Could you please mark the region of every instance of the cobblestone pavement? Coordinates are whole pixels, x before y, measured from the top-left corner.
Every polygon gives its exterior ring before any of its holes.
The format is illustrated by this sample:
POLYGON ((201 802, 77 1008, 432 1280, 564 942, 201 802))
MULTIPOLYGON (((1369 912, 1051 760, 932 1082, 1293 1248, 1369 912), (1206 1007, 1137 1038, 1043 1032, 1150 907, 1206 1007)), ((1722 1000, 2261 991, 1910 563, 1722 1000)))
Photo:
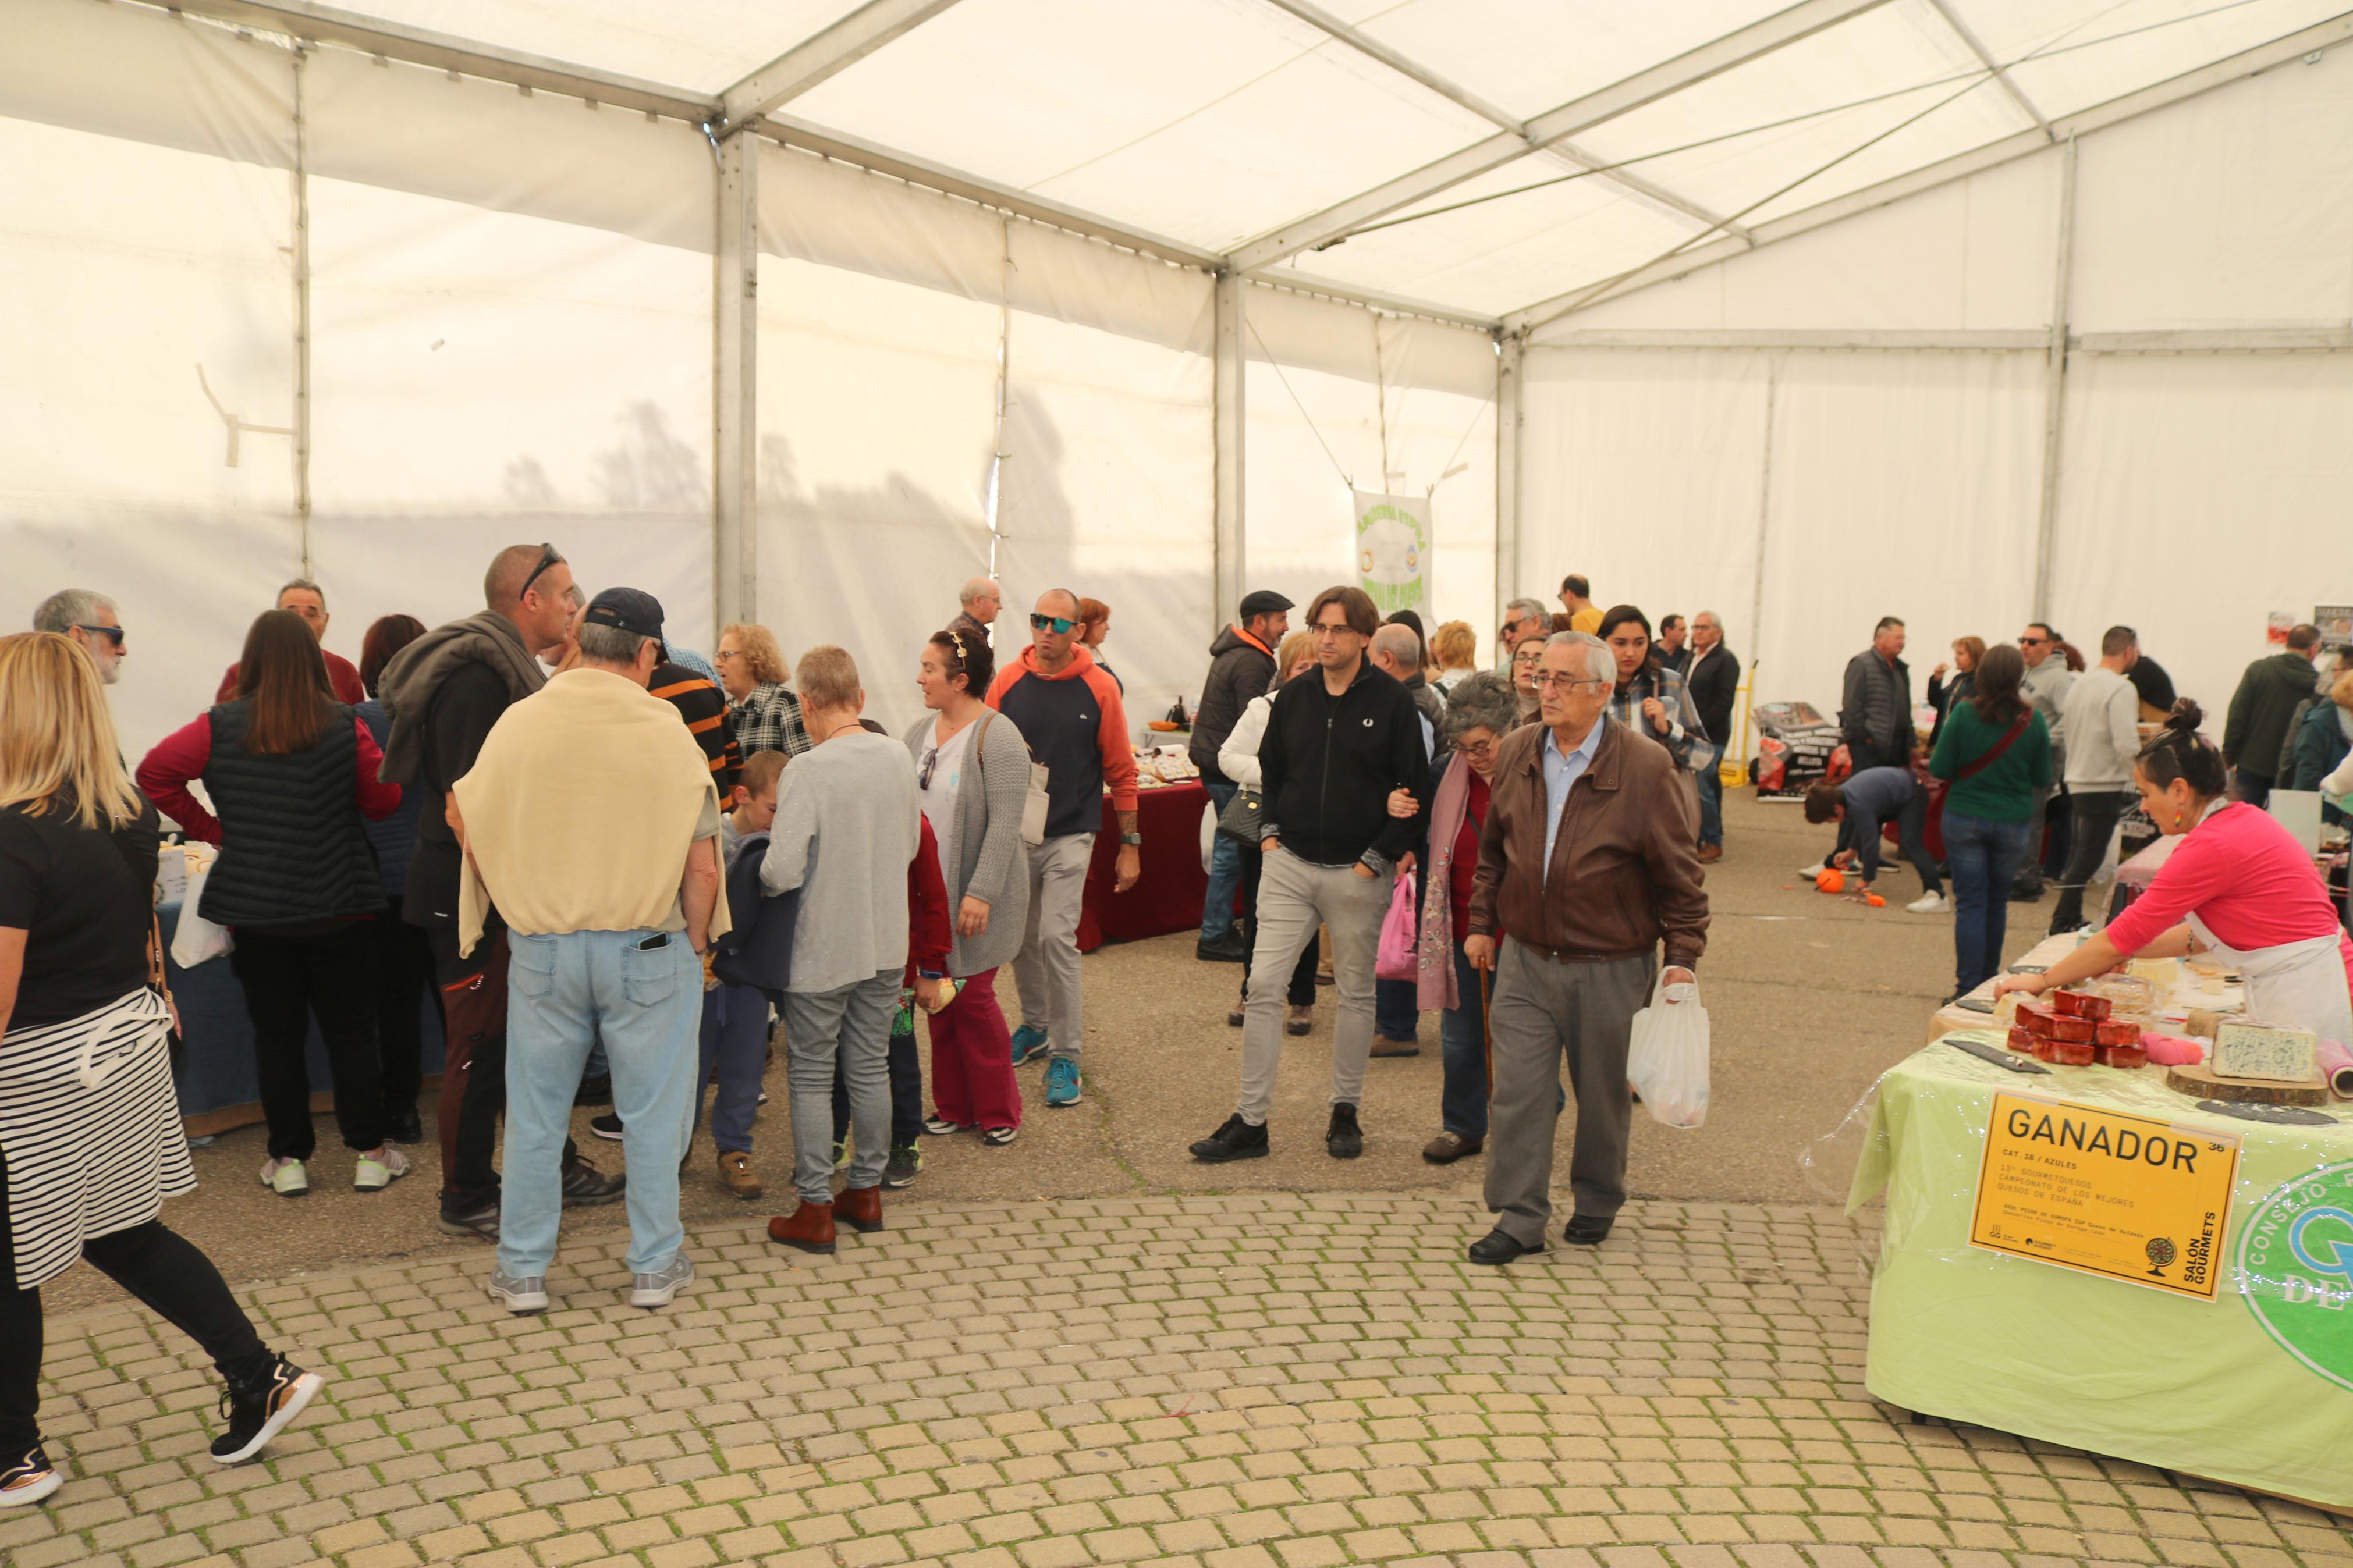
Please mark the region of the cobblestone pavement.
POLYGON ((619 1236, 583 1237, 557 1262, 551 1314, 513 1320, 483 1296, 489 1251, 260 1286, 245 1293, 270 1342, 333 1381, 261 1465, 220 1471, 201 1454, 217 1386, 187 1342, 142 1313, 114 1309, 51 1321, 44 1422, 70 1481, 51 1506, 0 1520, 0 1559, 11 1566, 163 1564, 540 1567, 584 1563, 1041 1568, 1156 1561, 1195 1568, 1325 1568, 1341 1563, 1850 1565, 2104 1560, 2228 1566, 2353 1562, 2353 1534, 2310 1510, 1986 1432, 1901 1423, 1862 1391, 1865 1298, 1854 1232, 1830 1209, 1637 1202, 1599 1252, 1566 1248, 1493 1272, 1461 1259, 1485 1216, 1459 1195, 1356 1194, 1145 1198, 1017 1205, 893 1205, 890 1230, 821 1260, 783 1251, 743 1223, 702 1226, 689 1237, 702 1277, 665 1312, 628 1309, 619 1236))

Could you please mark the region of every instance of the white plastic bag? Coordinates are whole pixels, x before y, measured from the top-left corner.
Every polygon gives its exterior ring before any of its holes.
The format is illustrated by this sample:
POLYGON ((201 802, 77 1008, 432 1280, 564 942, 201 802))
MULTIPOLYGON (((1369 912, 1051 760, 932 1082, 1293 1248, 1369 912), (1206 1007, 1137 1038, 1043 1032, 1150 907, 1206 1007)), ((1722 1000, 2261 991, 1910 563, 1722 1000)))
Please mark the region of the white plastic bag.
POLYGON ((1691 998, 1669 1005, 1662 999, 1662 972, 1653 986, 1650 1005, 1633 1015, 1627 1077, 1651 1117, 1662 1124, 1680 1129, 1694 1129, 1704 1125, 1709 1097, 1709 1023, 1694 990, 1691 998))
POLYGON ((229 929, 206 920, 197 911, 215 858, 211 858, 190 867, 174 935, 170 947, 171 959, 185 970, 231 952, 233 943, 229 929))

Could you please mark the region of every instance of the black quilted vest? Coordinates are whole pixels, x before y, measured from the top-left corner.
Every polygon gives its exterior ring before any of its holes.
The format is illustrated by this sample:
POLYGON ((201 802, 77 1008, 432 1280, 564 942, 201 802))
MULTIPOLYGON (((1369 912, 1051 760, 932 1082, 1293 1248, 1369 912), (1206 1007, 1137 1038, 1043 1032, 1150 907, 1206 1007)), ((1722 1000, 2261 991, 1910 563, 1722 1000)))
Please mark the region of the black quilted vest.
POLYGON ((223 831, 221 853, 207 879, 199 910, 206 919, 228 926, 264 926, 372 914, 385 905, 375 852, 364 831, 356 797, 357 749, 353 710, 339 705, 318 742, 304 752, 282 755, 255 755, 243 745, 250 717, 250 701, 240 700, 210 710, 210 753, 202 776, 223 831))

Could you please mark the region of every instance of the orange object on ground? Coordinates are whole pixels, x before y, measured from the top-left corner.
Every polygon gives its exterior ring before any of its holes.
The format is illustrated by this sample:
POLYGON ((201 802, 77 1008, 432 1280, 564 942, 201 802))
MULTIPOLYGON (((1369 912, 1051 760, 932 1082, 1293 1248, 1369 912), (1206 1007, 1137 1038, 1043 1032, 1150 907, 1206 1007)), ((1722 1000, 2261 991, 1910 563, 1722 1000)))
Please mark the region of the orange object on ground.
POLYGON ((1842 873, 1835 868, 1826 868, 1819 875, 1816 880, 1817 889, 1821 892, 1834 894, 1841 891, 1844 884, 1842 873))
POLYGON ((1882 896, 1875 893, 1867 894, 1865 900, 1868 906, 1873 908, 1883 908, 1885 904, 1885 899, 1882 896))

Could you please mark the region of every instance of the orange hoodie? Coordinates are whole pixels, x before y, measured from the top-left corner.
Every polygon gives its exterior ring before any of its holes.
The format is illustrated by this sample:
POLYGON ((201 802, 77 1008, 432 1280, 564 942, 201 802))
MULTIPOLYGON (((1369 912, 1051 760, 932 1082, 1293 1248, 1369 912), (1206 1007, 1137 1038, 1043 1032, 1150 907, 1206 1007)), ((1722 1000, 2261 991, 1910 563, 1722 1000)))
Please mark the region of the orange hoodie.
POLYGON ((1048 837, 1101 831, 1101 795, 1108 786, 1114 809, 1124 812, 1136 810, 1136 767, 1118 686, 1083 647, 1074 647, 1070 663, 1052 675, 1037 668, 1034 647, 1027 647, 994 680, 986 701, 1017 724, 1035 760, 1050 768, 1048 837))

